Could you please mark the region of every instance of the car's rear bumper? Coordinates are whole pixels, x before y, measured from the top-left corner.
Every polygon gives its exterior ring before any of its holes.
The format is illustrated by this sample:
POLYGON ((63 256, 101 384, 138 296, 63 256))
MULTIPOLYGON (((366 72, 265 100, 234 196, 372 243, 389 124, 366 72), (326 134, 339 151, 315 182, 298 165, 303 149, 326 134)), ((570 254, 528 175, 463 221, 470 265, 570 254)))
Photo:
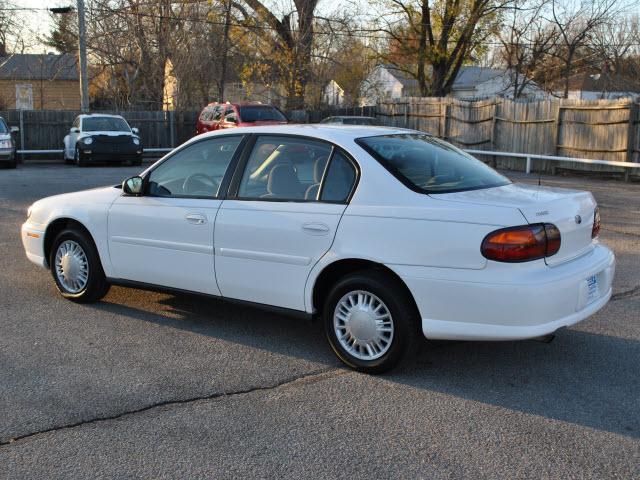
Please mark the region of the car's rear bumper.
POLYGON ((44 254, 44 236, 45 232, 43 227, 39 225, 33 224, 27 221, 21 226, 21 237, 27 258, 32 262, 41 267, 47 268, 48 264, 44 254))
POLYGON ((552 267, 542 265, 529 269, 523 266, 521 275, 503 279, 491 272, 486 272, 486 278, 482 279, 482 272, 474 272, 474 278, 469 280, 469 271, 451 269, 439 278, 434 269, 414 267, 400 267, 394 268, 409 287, 415 299, 422 317, 422 329, 425 336, 431 339, 470 340, 513 340, 531 338, 551 333, 562 327, 572 325, 594 314, 609 301, 612 291, 611 287, 615 271, 615 259, 612 251, 605 246, 598 244, 589 253, 571 261, 552 267), (597 288, 589 299, 587 280, 593 276, 597 278, 597 288))

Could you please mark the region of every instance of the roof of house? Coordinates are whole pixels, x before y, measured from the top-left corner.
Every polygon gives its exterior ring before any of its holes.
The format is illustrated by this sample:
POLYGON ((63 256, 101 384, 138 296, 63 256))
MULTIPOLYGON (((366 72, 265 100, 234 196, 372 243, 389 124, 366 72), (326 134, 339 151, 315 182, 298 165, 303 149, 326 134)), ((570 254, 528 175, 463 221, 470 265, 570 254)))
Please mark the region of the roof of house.
POLYGON ((79 80, 76 58, 71 54, 15 54, 7 57, 0 58, 0 79, 9 80, 79 80))
MULTIPOLYGON (((460 89, 471 89, 478 85, 494 78, 505 74, 507 70, 486 67, 474 66, 463 66, 460 69, 452 87, 453 90, 460 89)), ((418 82, 414 77, 392 65, 384 64, 380 66, 390 72, 405 88, 418 88, 418 82)))
MULTIPOLYGON (((619 92, 640 93, 640 83, 636 78, 632 78, 620 74, 595 72, 584 72, 586 73, 576 74, 569 78, 569 90, 574 90, 596 92, 619 92)), ((558 88, 562 88, 565 82, 561 79, 556 82, 558 88)))
POLYGON ((506 70, 486 67, 474 66, 465 66, 460 69, 457 77, 454 82, 452 87, 454 90, 459 89, 468 89, 473 88, 480 84, 502 75, 506 74, 506 70))

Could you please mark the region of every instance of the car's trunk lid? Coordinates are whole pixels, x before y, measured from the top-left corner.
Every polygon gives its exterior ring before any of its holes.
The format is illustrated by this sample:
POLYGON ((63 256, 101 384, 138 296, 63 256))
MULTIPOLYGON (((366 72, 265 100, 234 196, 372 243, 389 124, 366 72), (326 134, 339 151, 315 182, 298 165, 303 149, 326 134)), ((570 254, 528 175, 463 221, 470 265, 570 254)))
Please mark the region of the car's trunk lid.
POLYGON ((591 234, 596 203, 593 197, 589 192, 548 187, 543 187, 520 184, 511 184, 500 187, 434 195, 438 199, 451 201, 496 206, 518 208, 528 223, 551 223, 557 226, 561 234, 561 246, 558 252, 545 260, 548 265, 554 265, 564 262, 581 255, 590 249, 592 244, 591 234))

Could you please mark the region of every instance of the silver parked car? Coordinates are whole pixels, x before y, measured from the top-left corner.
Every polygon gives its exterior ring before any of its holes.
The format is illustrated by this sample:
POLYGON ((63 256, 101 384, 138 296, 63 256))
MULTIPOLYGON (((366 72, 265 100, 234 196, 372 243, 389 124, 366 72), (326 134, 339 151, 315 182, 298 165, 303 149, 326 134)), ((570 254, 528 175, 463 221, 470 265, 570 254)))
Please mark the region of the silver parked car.
POLYGON ((3 117, 0 117, 0 165, 6 168, 16 168, 17 162, 16 146, 12 134, 16 133, 20 130, 16 127, 9 128, 3 117))

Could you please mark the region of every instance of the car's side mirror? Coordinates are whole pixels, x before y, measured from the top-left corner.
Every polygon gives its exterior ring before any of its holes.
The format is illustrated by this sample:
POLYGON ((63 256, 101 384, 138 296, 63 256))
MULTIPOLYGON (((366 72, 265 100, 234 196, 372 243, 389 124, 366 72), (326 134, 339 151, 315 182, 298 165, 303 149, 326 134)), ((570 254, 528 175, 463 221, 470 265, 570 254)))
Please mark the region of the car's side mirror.
POLYGON ((15 134, 19 133, 20 130, 19 127, 15 126, 13 126, 10 128, 10 132, 13 134, 15 134))
POLYGON ((139 135, 139 129, 135 127, 131 128, 132 133, 135 133, 133 134, 139 135))
POLYGON ((71 127, 70 132, 73 133, 80 133, 80 129, 77 127, 71 127))
POLYGON ((142 194, 143 184, 143 179, 139 176, 135 176, 125 180, 122 185, 122 189, 125 194, 130 195, 138 196, 142 194))

